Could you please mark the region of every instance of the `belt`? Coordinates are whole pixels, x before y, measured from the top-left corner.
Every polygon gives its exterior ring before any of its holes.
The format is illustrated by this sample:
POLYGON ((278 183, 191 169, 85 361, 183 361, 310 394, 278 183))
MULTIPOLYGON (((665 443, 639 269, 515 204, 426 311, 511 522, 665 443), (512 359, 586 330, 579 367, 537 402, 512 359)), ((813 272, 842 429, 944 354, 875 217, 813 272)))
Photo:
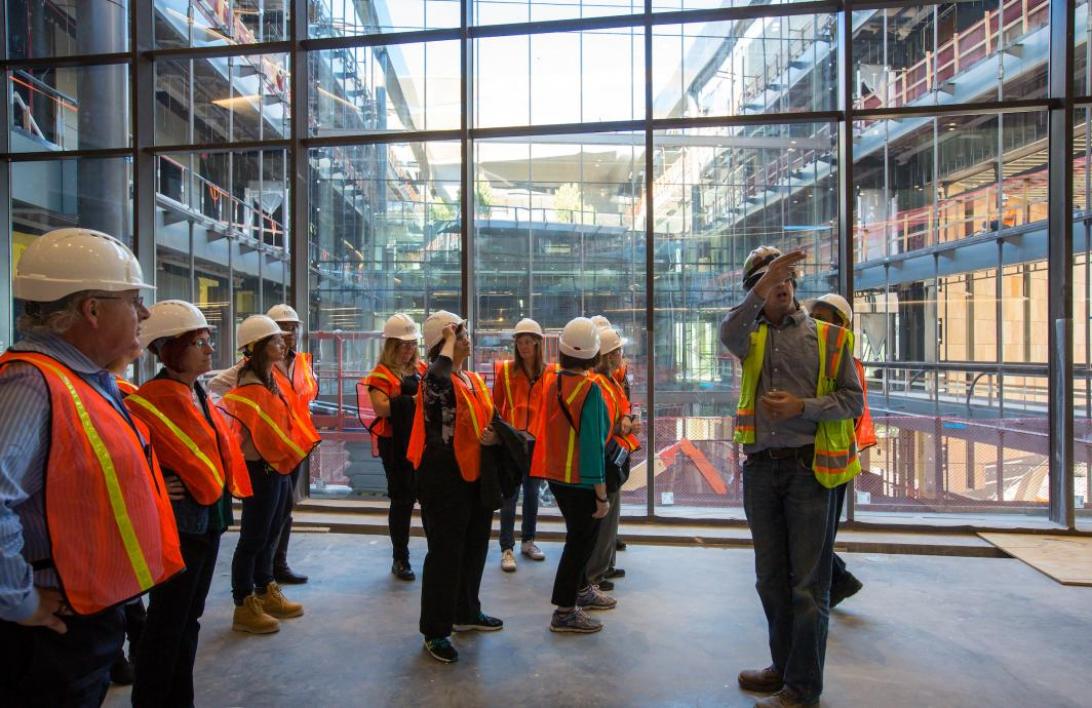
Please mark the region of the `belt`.
POLYGON ((774 460, 778 460, 794 458, 799 459, 804 459, 810 462, 814 455, 814 445, 804 445, 806 446, 794 447, 767 448, 752 455, 749 457, 764 458, 774 460))

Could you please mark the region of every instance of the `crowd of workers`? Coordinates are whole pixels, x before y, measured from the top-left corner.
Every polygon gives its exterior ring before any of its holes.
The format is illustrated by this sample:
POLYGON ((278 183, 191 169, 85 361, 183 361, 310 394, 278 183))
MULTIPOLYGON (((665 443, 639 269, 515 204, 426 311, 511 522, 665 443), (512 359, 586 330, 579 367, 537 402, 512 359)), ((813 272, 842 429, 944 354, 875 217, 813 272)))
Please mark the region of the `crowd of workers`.
MULTIPOLYGON (((18 340, 0 359, 0 696, 4 705, 96 706, 104 700, 110 680, 132 684, 134 706, 193 705, 198 633, 223 534, 234 523, 232 499, 241 500, 239 532, 231 563, 232 630, 256 634, 276 633, 282 620, 303 616, 304 606, 287 598, 280 585, 307 582, 286 561, 301 466, 321 440, 309 412, 319 390, 296 311, 283 303, 238 325, 239 361, 211 379, 214 329, 197 306, 177 299, 143 305, 150 287, 130 249, 109 235, 83 229, 62 229, 38 237, 21 256, 12 285, 22 308, 18 340), (144 349, 161 365, 155 377, 136 387, 121 375, 144 349)), ((640 412, 631 403, 622 337, 604 317, 576 317, 560 331, 558 361, 546 361, 544 329, 530 318, 515 325, 511 358, 494 363, 492 391, 467 365, 471 347, 467 321, 441 310, 419 325, 405 313, 393 314, 384 326, 380 359, 358 387, 366 423, 387 476, 394 577, 415 581, 408 545, 412 509, 419 502, 429 549, 423 564, 419 629, 428 655, 443 663, 458 661, 453 632, 502 630, 503 621, 484 612, 479 595, 495 510, 501 509, 501 569, 515 572, 515 511, 522 491, 521 556, 540 562, 546 557, 535 541, 538 495, 545 482, 567 528, 551 595, 551 632, 598 633, 604 625, 590 614, 616 608, 612 582, 625 574, 616 566, 620 497, 641 432, 640 412)), ((734 440, 743 447, 744 506, 754 539, 758 590, 769 624, 772 665, 738 675, 744 689, 771 693, 760 706, 813 705, 820 695, 829 608, 862 587, 832 550, 846 484, 860 469, 858 451, 874 441, 854 358, 849 304, 833 293, 813 302, 811 316, 796 301, 794 268, 804 254, 760 247, 744 263, 744 300, 721 323, 721 341, 743 364, 734 440)))

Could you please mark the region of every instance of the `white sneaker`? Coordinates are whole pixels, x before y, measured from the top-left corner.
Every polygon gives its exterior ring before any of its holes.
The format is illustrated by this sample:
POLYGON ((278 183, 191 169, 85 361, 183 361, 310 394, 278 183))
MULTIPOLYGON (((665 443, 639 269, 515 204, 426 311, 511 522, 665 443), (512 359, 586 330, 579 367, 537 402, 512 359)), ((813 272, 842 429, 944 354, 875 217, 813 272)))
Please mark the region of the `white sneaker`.
POLYGON ((512 549, 505 549, 502 551, 501 564, 502 570, 506 572, 515 572, 517 568, 516 558, 512 549))
POLYGON ((533 541, 521 542, 521 553, 535 561, 542 561, 546 558, 544 554, 533 541))

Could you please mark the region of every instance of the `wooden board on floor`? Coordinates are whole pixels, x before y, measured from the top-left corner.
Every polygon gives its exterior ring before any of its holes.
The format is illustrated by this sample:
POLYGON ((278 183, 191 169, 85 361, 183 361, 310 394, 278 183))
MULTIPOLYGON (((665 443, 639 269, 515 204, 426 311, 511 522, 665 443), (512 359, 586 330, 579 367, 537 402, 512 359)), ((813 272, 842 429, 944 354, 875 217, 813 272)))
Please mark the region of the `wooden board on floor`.
POLYGON ((979 536, 1062 584, 1078 586, 1092 586, 1092 537, 1059 535, 981 532, 979 536))

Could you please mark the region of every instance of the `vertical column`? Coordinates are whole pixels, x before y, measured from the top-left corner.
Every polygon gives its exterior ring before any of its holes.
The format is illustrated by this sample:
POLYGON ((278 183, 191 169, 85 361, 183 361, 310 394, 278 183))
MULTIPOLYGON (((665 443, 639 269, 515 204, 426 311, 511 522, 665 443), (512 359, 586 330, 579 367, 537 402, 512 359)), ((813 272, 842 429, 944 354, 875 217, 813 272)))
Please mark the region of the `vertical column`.
MULTIPOLYGON (((155 284, 156 267, 155 224, 155 195, 156 191, 154 146, 155 74, 154 62, 147 54, 153 46, 154 14, 152 3, 131 2, 130 66, 130 112, 133 118, 132 129, 133 210, 134 250, 143 270, 146 281, 155 284)), ((123 197, 128 188, 118 191, 105 180, 100 184, 90 181, 91 176, 81 169, 79 191, 81 198, 100 199, 92 184, 98 184, 108 191, 101 195, 110 197, 106 204, 116 204, 116 200, 123 197)), ((109 114, 93 112, 89 116, 102 124, 101 116, 109 114)), ((81 24, 84 17, 90 17, 96 13, 81 14, 81 24)), ((81 221, 86 216, 81 204, 81 221)), ((117 122, 124 130, 124 121, 117 122)), ((116 163, 112 160, 107 163, 112 166, 116 163)), ((114 96, 115 104, 119 97, 114 96)), ((121 168, 123 181, 125 176, 121 168)))
MULTIPOLYGON (((131 17, 126 15, 123 3, 100 3, 95 0, 78 0, 77 5, 76 43, 79 54, 103 54, 117 51, 130 19, 131 78, 113 66, 92 67, 90 75, 81 76, 75 90, 80 103, 77 115, 79 150, 124 146, 128 137, 129 125, 126 113, 133 118, 132 134, 135 148, 139 149, 138 139, 143 138, 150 144, 151 134, 142 135, 141 128, 155 129, 150 117, 146 126, 139 126, 135 96, 145 96, 146 111, 152 112, 152 83, 148 84, 146 93, 135 90, 127 94, 129 87, 142 77, 135 67, 140 56, 137 41, 152 42, 152 12, 147 3, 133 2, 131 17), (147 21, 146 28, 137 28, 140 21, 147 21)), ((124 196, 129 193, 128 172, 122 160, 78 159, 77 164, 77 209, 80 226, 100 230, 126 241, 130 236, 124 196)), ((139 234, 136 195, 134 194, 133 230, 139 234)), ((134 172, 135 188, 141 187, 139 176, 134 172)), ((154 185, 149 184, 154 202, 154 185)))
POLYGON ((290 193, 289 214, 286 220, 290 232, 284 242, 290 248, 291 281, 291 296, 286 299, 300 315, 302 331, 309 332, 311 327, 309 249, 309 158, 302 142, 309 135, 309 111, 310 74, 307 56, 300 43, 308 37, 308 0, 291 0, 290 38, 293 44, 289 54, 289 78, 291 101, 291 143, 288 153, 289 178, 286 185, 290 193))
POLYGON ((1049 510, 1051 521, 1072 529, 1075 523, 1073 503, 1073 348, 1072 253, 1073 240, 1072 217, 1073 191, 1072 166, 1073 144, 1073 116, 1072 73, 1074 54, 1074 2, 1051 2, 1050 10, 1049 96, 1052 100, 1048 113, 1048 195, 1049 203, 1048 226, 1049 240, 1048 255, 1049 385, 1050 497, 1049 510))
MULTIPOLYGON (((849 302, 853 303, 854 213, 853 168, 853 108, 854 78, 852 44, 852 6, 847 2, 838 13, 836 26, 838 53, 838 82, 839 110, 842 114, 838 127, 838 241, 837 245, 838 263, 838 290, 849 302)), ((846 506, 847 520, 853 521, 855 513, 855 496, 852 482, 848 482, 846 506)))
MULTIPOLYGON (((4 161, 0 166, 0 228, 5 235, 5 240, 0 249, 0 353, 9 346, 13 338, 14 304, 11 289, 11 282, 13 275, 13 238, 11 214, 11 177, 12 162, 4 161)), ((0 80, 3 84, 3 89, 0 93, 0 154, 10 153, 11 97, 11 83, 7 78, 6 72, 0 72, 0 80)), ((8 58, 8 12, 0 12, 0 58, 8 58)))
POLYGON ((644 419, 647 446, 646 459, 647 517, 655 517, 655 460, 657 449, 656 431, 655 380, 655 240, 654 195, 655 177, 654 144, 652 123, 653 117, 653 35, 649 17, 652 11, 652 0, 645 0, 644 15, 644 67, 645 177, 645 234, 646 362, 646 412, 644 419))
POLYGON ((460 237, 461 241, 460 256, 461 278, 460 315, 470 319, 471 330, 477 327, 477 298, 472 296, 477 288, 473 265, 474 245, 471 237, 476 208, 476 197, 473 178, 473 149, 470 132, 473 122, 473 47, 469 32, 473 19, 473 0, 460 0, 461 25, 460 46, 460 87, 461 105, 460 120, 461 142, 460 150, 461 156, 460 185, 461 204, 460 237))

